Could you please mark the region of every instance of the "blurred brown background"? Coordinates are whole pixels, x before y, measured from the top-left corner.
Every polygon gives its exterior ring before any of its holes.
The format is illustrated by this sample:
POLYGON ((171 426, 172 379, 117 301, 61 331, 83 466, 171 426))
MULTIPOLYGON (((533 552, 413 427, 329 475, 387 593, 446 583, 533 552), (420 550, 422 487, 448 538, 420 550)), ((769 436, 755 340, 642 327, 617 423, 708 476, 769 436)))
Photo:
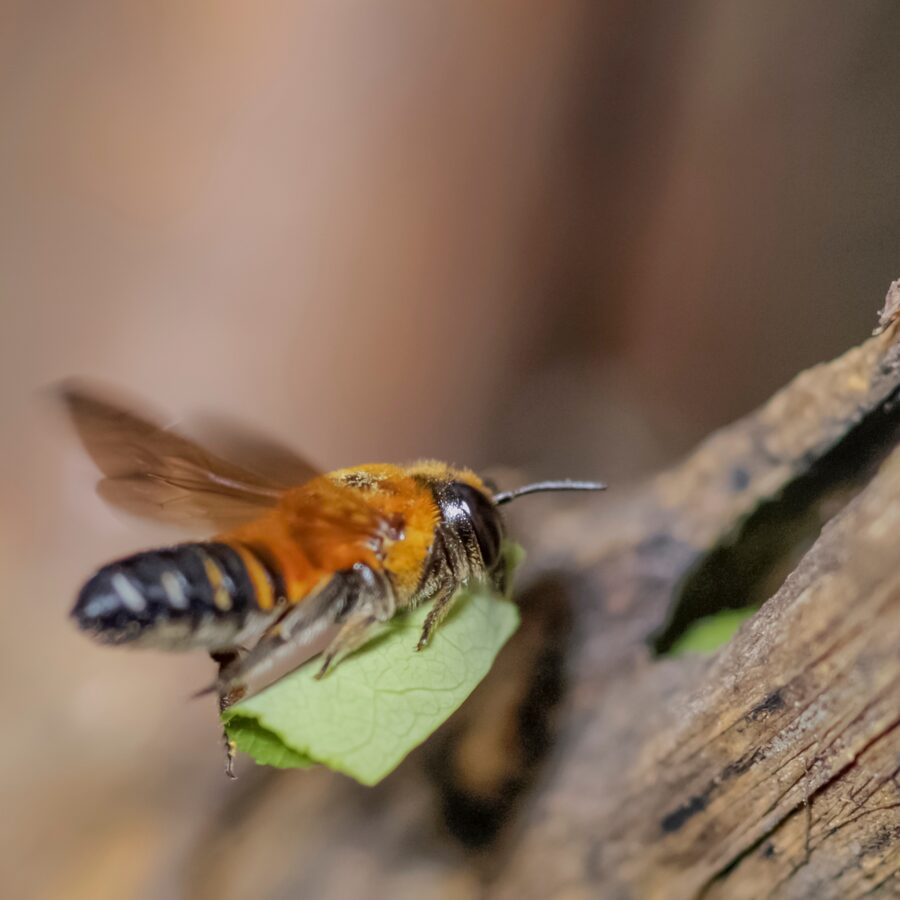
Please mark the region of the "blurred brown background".
POLYGON ((36 395, 37 388, 71 373, 100 377, 134 389, 177 417, 204 408, 235 415, 278 435, 328 466, 433 455, 477 466, 517 466, 541 475, 605 477, 617 485, 666 461, 711 429, 753 406, 797 370, 840 351, 869 332, 888 283, 900 274, 900 5, 893 1, 605 2, 166 3, 138 5, 89 0, 79 4, 4 3, 0 8, 0 532, 2 692, 0 867, 5 897, 185 897, 180 867, 226 793, 213 708, 183 699, 210 678, 206 660, 105 651, 88 644, 64 619, 78 583, 97 563, 167 537, 114 516, 93 496, 91 467, 36 395))

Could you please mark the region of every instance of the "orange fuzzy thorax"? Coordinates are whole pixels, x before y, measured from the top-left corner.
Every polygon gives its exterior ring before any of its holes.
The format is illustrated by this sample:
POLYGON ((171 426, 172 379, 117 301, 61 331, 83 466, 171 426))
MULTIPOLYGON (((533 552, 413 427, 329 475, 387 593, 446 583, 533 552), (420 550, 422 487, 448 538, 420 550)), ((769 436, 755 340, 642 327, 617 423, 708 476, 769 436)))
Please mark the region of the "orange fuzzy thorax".
MULTIPOLYGON (((223 534, 217 538, 237 548, 245 547, 263 556, 281 574, 289 603, 299 603, 336 573, 358 563, 385 570, 391 575, 400 607, 411 598, 420 581, 440 516, 430 483, 450 479, 462 480, 480 489, 483 482, 468 470, 454 470, 442 463, 429 461, 405 467, 388 464, 371 464, 335 471, 288 491, 275 508, 255 521, 223 534)), ((251 572, 260 607, 267 608, 274 602, 263 571, 251 572)))

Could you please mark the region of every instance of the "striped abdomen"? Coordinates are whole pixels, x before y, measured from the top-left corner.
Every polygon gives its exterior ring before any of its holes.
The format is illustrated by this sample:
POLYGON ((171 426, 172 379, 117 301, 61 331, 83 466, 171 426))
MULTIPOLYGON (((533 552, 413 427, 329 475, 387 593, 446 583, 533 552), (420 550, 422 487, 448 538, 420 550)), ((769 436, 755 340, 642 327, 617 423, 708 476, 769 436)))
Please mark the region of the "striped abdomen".
POLYGON ((72 613, 79 626, 103 642, 116 644, 130 642, 172 650, 201 648, 211 650, 223 649, 238 644, 264 626, 285 594, 278 573, 248 548, 219 542, 181 544, 167 549, 144 552, 119 560, 100 569, 82 588, 72 613))

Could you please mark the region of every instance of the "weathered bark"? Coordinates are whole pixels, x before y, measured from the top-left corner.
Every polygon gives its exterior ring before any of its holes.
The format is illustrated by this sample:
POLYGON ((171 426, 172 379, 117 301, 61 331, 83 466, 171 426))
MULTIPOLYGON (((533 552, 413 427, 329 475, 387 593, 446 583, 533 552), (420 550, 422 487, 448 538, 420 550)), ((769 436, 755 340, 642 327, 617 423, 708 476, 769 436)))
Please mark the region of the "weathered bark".
POLYGON ((281 776, 251 785, 238 830, 216 833, 206 851, 242 847, 233 857, 197 855, 196 883, 220 900, 252 891, 317 896, 709 898, 896 896, 900 889, 900 454, 900 326, 896 322, 837 361, 805 372, 756 413, 713 436, 684 462, 615 503, 541 515, 526 524, 534 588, 526 595, 524 626, 481 688, 439 737, 371 792, 325 772, 281 776), (764 601, 761 610, 713 658, 657 658, 651 646, 665 647, 686 623, 702 613, 764 601), (560 681, 555 677, 569 623, 571 638, 565 652, 567 683, 548 757, 537 771, 560 681), (422 775, 423 759, 439 785, 452 829, 478 847, 467 851, 436 823, 434 796, 422 775))

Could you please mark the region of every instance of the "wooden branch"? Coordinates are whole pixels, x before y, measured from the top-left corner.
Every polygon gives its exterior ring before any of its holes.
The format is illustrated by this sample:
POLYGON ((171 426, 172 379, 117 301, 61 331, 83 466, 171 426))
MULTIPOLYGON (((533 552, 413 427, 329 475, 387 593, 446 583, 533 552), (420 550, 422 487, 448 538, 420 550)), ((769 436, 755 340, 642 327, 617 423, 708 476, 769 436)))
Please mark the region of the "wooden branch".
MULTIPOLYGON (((779 886, 786 896, 855 897, 895 874, 900 862, 900 729, 900 570, 896 559, 900 528, 900 452, 894 452, 870 486, 832 523, 782 589, 708 666, 645 662, 605 691, 601 702, 581 705, 579 734, 572 732, 567 757, 529 817, 529 827, 508 868, 499 897, 521 896, 526 887, 548 897, 571 882, 603 885, 605 896, 675 897, 757 897, 779 886)), ((587 701, 589 684, 579 685, 587 701)))
MULTIPOLYGON (((714 436, 686 461, 633 498, 627 538, 606 538, 589 572, 590 595, 600 601, 581 618, 585 639, 573 664, 574 696, 559 741, 565 753, 527 816, 522 835, 497 884, 497 896, 551 896, 567 887, 601 889, 603 897, 759 897, 777 889, 782 897, 853 897, 887 884, 900 868, 900 730, 900 559, 896 550, 900 524, 900 451, 896 451, 899 356, 896 326, 833 363, 806 372, 755 414, 714 436), (732 643, 710 662, 655 660, 641 648, 673 596, 717 577, 706 565, 775 557, 769 548, 797 535, 797 519, 817 528, 826 499, 853 489, 886 453, 891 453, 872 482, 831 522, 795 572, 732 643), (753 516, 763 523, 767 543, 760 540, 753 516), (752 557, 740 547, 750 533, 752 557)), ((754 599, 750 586, 732 605, 754 599)), ((728 587, 741 584, 726 573, 728 587)))
POLYGON ((297 896, 494 897, 714 898, 896 896, 900 888, 900 454, 900 325, 885 320, 883 332, 834 362, 805 372, 756 413, 711 437, 683 463, 600 511, 546 513, 527 522, 534 588, 524 596, 524 626, 483 685, 438 738, 375 790, 368 791, 325 772, 278 775, 249 786, 238 832, 218 831, 195 857, 196 896, 233 897, 252 882, 257 895, 292 890, 297 896), (688 621, 706 612, 765 600, 762 610, 713 658, 656 658, 650 645, 665 647, 688 621), (437 783, 452 830, 478 848, 466 850, 439 823, 424 770, 437 783), (564 647, 569 683, 552 732, 564 647), (550 757, 537 765, 552 733, 550 757), (240 845, 233 858, 218 851, 240 845))

